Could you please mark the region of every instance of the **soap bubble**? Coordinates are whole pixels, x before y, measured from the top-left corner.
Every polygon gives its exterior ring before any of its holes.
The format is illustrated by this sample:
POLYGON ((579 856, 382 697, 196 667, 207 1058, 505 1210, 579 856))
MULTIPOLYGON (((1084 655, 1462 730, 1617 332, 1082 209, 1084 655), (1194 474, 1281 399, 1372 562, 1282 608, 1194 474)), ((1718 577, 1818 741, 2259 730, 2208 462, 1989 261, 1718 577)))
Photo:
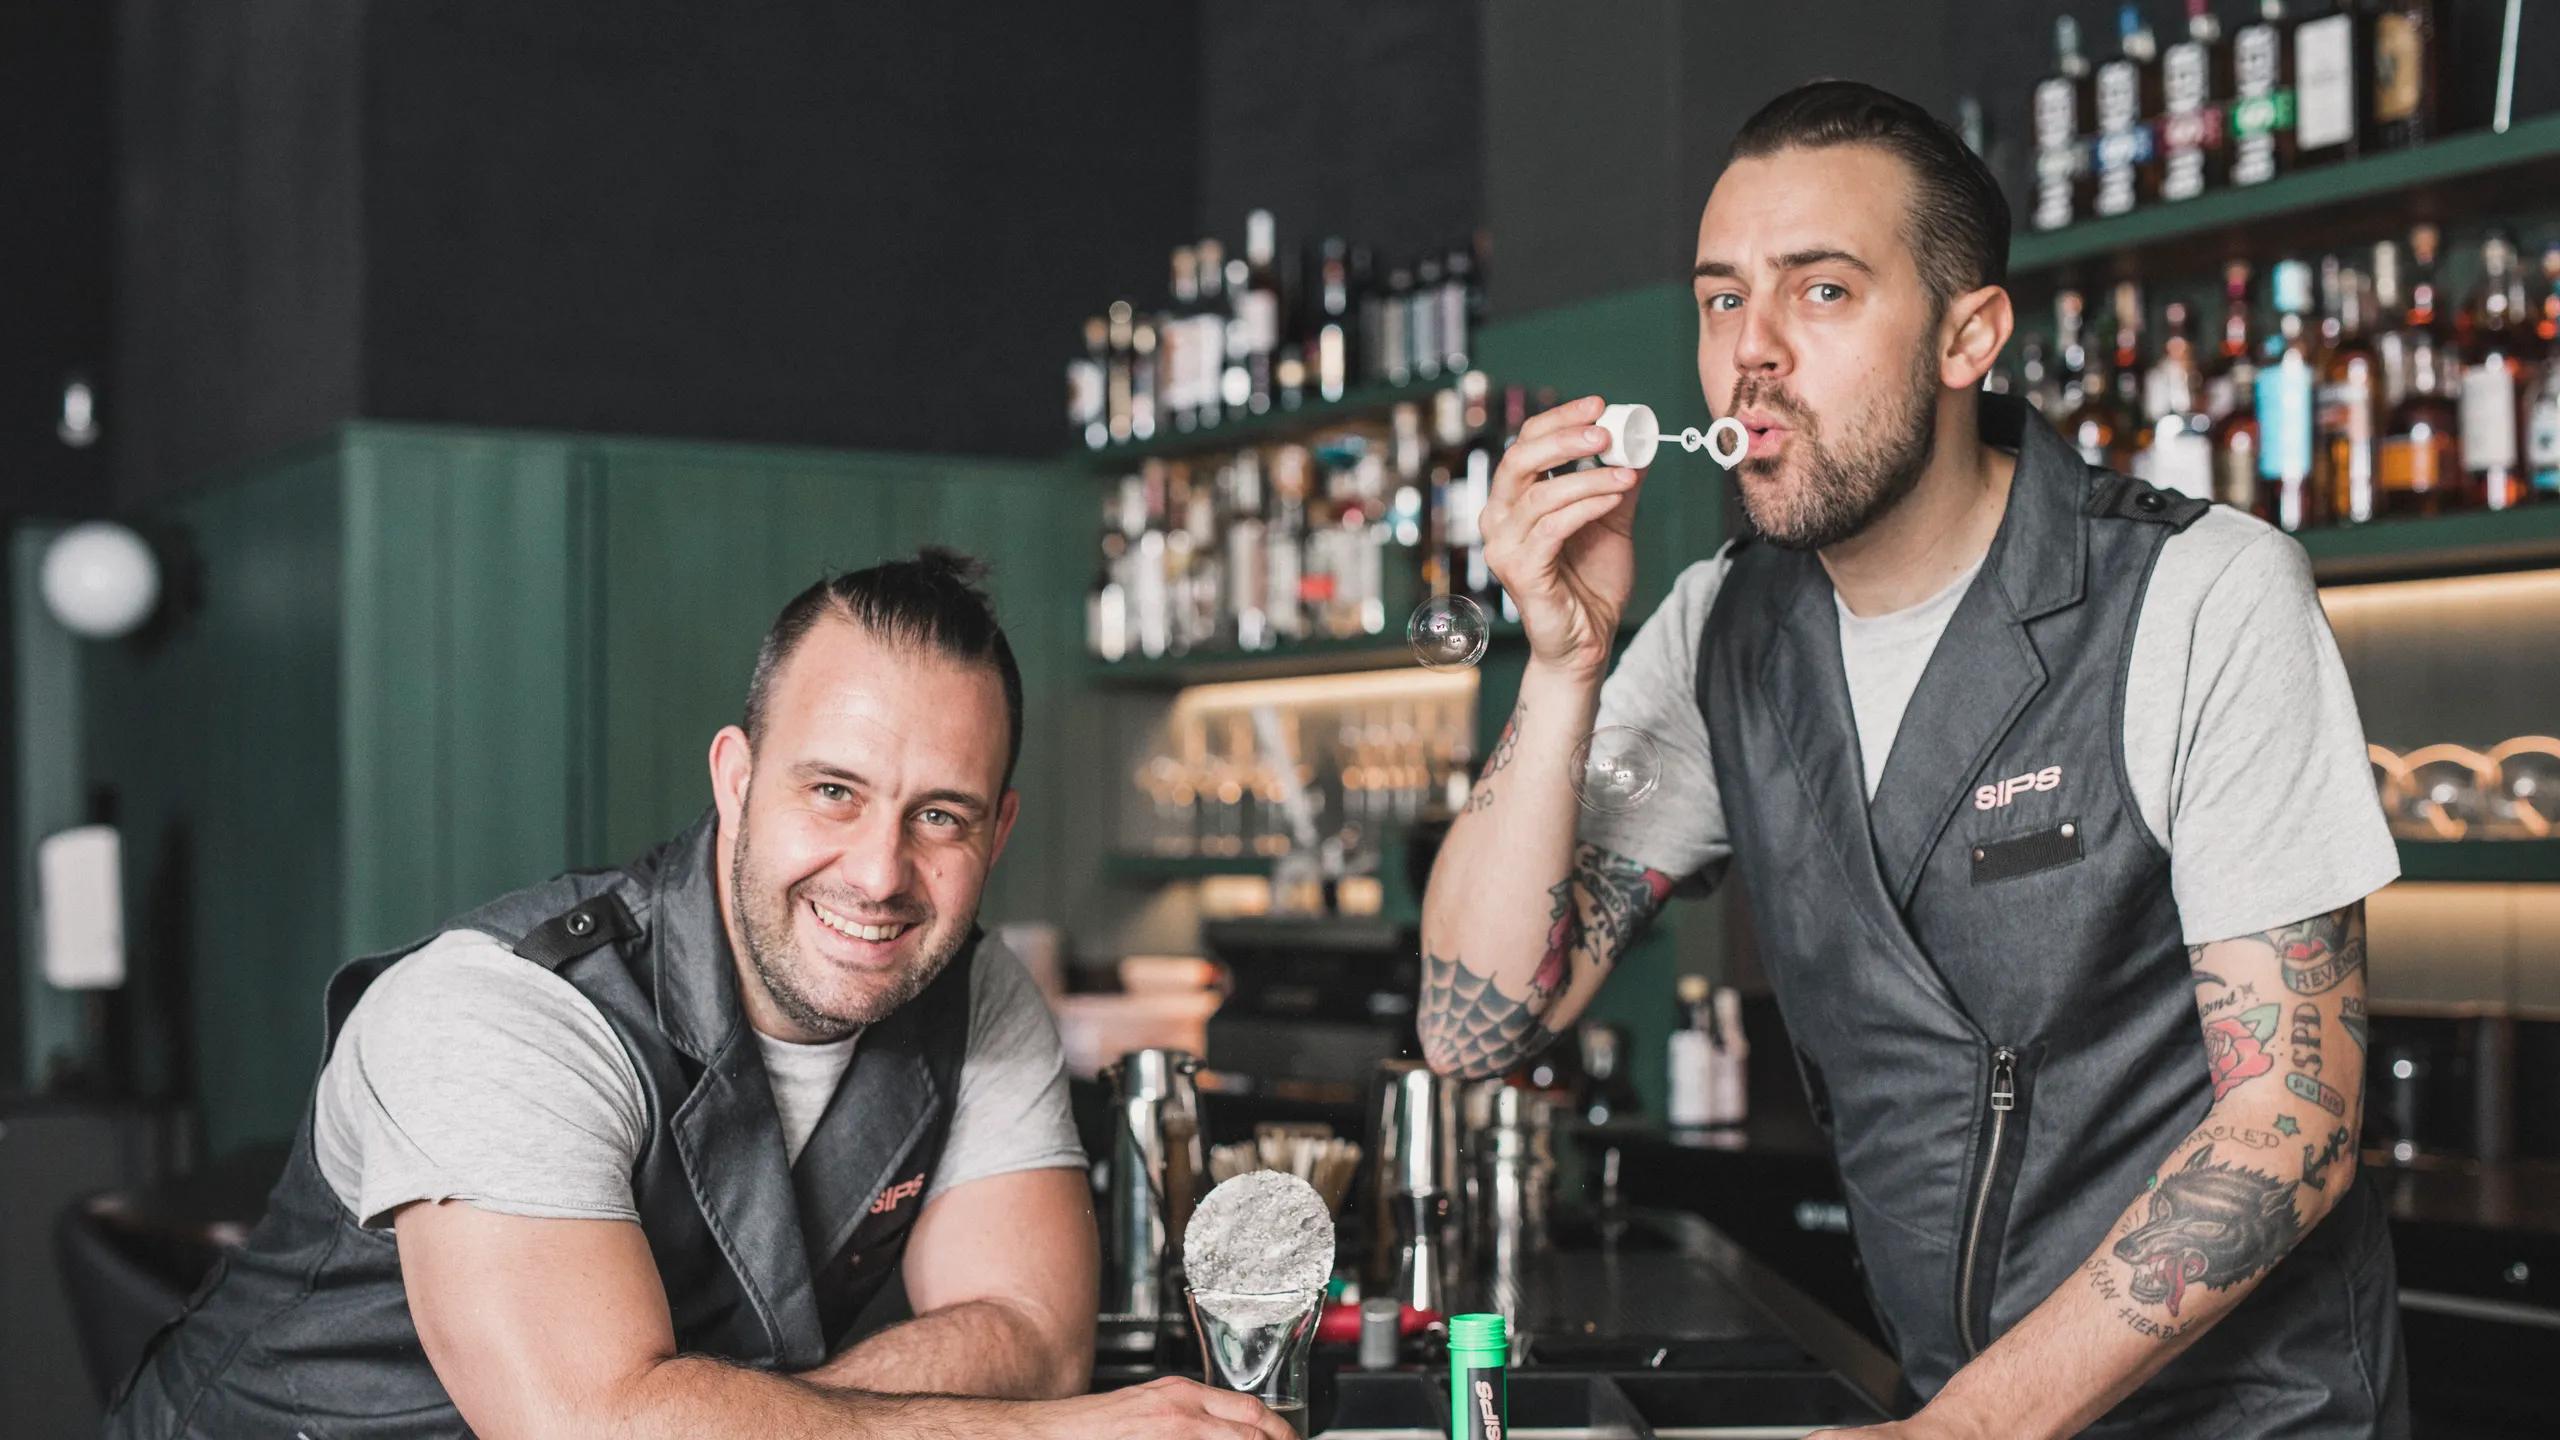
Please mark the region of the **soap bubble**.
POLYGON ((1736 418, 1728 416, 1717 419, 1703 434, 1695 427, 1688 427, 1676 438, 1685 450, 1693 453, 1704 447, 1720 465, 1730 469, 1744 456, 1748 447, 1748 431, 1736 418))
POLYGON ((1458 594, 1433 596, 1416 609, 1408 623, 1408 640, 1418 661, 1427 668, 1437 670, 1463 669, 1476 665, 1487 648, 1490 631, 1485 611, 1474 601, 1458 594))
POLYGON ((1624 814, 1641 804, 1658 786, 1661 776, 1661 756, 1658 744, 1645 730, 1624 726, 1607 726, 1597 729, 1578 746, 1574 758, 1578 800, 1585 809, 1604 814, 1624 814))

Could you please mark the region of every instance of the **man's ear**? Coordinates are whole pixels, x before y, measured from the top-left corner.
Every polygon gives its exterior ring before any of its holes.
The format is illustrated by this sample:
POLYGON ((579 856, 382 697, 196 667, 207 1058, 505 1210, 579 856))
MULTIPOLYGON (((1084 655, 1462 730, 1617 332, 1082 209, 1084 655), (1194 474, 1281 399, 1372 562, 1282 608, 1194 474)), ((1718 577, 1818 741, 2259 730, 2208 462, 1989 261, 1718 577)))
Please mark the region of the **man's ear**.
POLYGON ((742 727, 731 725, 721 729, 713 739, 707 757, 714 797, 723 830, 735 835, 740 824, 753 765, 752 747, 742 727))
POLYGON ((1948 306, 1941 328, 1940 380, 1947 389, 1967 391, 1977 389, 2014 332, 2015 316, 2010 296, 2003 286, 1985 286, 1955 298, 1948 306))

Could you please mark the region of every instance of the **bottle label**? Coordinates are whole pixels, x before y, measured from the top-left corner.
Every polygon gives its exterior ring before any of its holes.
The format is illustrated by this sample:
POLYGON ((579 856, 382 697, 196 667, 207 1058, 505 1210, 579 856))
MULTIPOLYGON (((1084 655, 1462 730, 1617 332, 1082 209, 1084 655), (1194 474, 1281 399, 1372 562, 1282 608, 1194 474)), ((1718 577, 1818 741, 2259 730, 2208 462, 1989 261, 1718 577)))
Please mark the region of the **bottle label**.
POLYGON ((1237 329, 1231 353, 1238 356, 1266 355, 1276 348, 1279 328, 1277 296, 1272 291, 1251 289, 1237 298, 1237 329))
POLYGON ((2129 212, 2136 202, 2135 167, 2150 159, 2152 136, 2139 114, 2138 71, 2130 61, 2113 61, 2099 68, 2096 87, 2099 136, 2094 146, 2094 157, 2099 179, 2094 209, 2102 216, 2129 212))
POLYGON ((2261 368, 2257 382, 2257 410, 2261 435, 2259 466, 2261 477, 2271 480, 2298 480, 2310 474, 2313 430, 2313 388, 2309 366, 2300 356, 2288 354, 2280 362, 2261 368))
POLYGON ((1068 416, 1071 425, 1080 429, 1102 418, 1105 404, 1103 366, 1092 359, 1074 359, 1067 366, 1068 416))
POLYGON ((2038 83, 2033 94, 2033 139, 2039 152, 2074 150, 2076 144, 2073 82, 2066 78, 2051 78, 2038 83))
POLYGON ((1507 1432, 1507 1388, 1505 1371, 1498 1367, 1468 1367, 1464 1372, 1464 1425, 1460 1433, 1467 1440, 1503 1440, 1507 1432))
POLYGON ((2254 512, 2257 489, 2256 459, 2253 446, 2245 443, 2234 443, 2218 451, 2215 458, 2214 499, 2245 513, 2254 512))
POLYGON ((2451 483, 2450 454, 2453 437, 2439 431, 2431 434, 2395 436, 2382 442, 2377 466, 2383 491, 2422 494, 2442 490, 2451 483))
POLYGON ((2528 426, 2527 459, 2532 488, 2538 495, 2560 497, 2560 370, 2550 371, 2532 408, 2528 426))
POLYGON ((2296 72, 2299 94, 2296 128, 2298 145, 2307 151, 2347 144, 2355 138, 2353 17, 2344 13, 2302 23, 2295 32, 2296 72))
POLYGON ((2031 222, 2036 230, 2053 230, 2069 225, 2073 219, 2073 187, 2085 164, 2085 154, 2076 130, 2074 85, 2067 77, 2042 80, 2034 90, 2032 130, 2036 153, 2034 161, 2036 183, 2031 222))
POLYGON ((2164 420, 2149 451, 2148 478, 2152 483, 2180 494, 2199 499, 2213 498, 2213 450, 2205 435, 2164 420))
POLYGON ((2206 183, 2206 151, 2218 142, 2219 116, 2208 104, 2208 58, 2205 46, 2191 42, 2170 47, 2164 58, 2164 115, 2160 125, 2160 146, 2167 156, 2161 191, 2164 199, 2186 199, 2202 193, 2206 183))
POLYGON ((2415 117, 2422 102, 2423 65, 2425 40, 2415 16, 2396 12, 2377 17, 2375 34, 2374 113, 2377 121, 2387 123, 2404 121, 2415 117))
POLYGON ((2503 363, 2469 367, 2462 377, 2460 408, 2460 444, 2465 466, 2470 471, 2512 468, 2517 462, 2517 408, 2513 375, 2503 363))
POLYGON ((2280 89, 2280 36, 2273 26, 2260 25, 2241 29, 2234 39, 2235 99, 2230 109, 2230 131, 2235 143, 2232 183, 2244 185, 2264 182, 2276 175, 2278 134, 2294 124, 2294 97, 2290 90, 2280 89))

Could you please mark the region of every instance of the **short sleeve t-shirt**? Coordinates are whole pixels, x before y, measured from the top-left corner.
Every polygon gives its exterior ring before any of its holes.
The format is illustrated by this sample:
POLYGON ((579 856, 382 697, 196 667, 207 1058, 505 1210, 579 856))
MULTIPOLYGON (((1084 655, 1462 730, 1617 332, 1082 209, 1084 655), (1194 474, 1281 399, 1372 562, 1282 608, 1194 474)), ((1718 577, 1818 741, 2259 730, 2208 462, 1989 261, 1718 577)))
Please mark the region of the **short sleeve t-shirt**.
MULTIPOLYGON (((646 1137, 646 1104, 637 1068, 602 1013, 573 984, 477 931, 449 931, 392 965, 366 990, 344 1026, 319 1081, 314 1118, 315 1158, 341 1203, 366 1226, 386 1225, 393 1210, 412 1201, 458 1199, 501 1213, 553 1218, 638 1219, 629 1179, 646 1137)), ((968 1046, 950 1124, 927 1199, 975 1179, 1021 1170, 1086 1164, 1070 1115, 1062 1045, 1047 1005, 1018 960, 993 939, 984 939, 972 968, 968 1046)), ((796 1159, 850 1064, 861 1037, 803 1046, 758 1036, 790 1155, 796 1159)))
MULTIPOLYGON (((2184 937, 2191 946, 2259 932, 2344 907, 2398 878, 2398 859, 2370 778, 2366 743, 2346 674, 2300 545, 2256 518, 2219 506, 2164 542, 2138 614, 2128 673, 2122 741, 2126 773, 2142 820, 2167 850, 2184 937)), ((1579 838, 1679 879, 1692 892, 1714 882, 1732 854, 1695 687, 1697 647, 1728 562, 1724 554, 1691 566, 1629 644, 1603 690, 1598 724, 1642 727, 1662 746, 1663 778, 1646 804, 1624 814, 1583 813, 1579 838)), ((1972 576, 1910 609, 1872 618, 1842 614, 1843 660, 1871 795, 1920 674, 1972 576)))

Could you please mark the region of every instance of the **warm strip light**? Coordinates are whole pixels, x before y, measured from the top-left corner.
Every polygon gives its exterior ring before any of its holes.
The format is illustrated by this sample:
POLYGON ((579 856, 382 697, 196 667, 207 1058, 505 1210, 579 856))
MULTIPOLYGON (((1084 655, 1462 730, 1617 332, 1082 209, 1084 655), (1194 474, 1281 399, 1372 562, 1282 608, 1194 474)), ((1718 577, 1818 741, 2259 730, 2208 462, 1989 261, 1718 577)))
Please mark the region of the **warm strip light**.
POLYGON ((2509 573, 2321 586, 2319 593, 2324 606, 2334 618, 2362 610, 2389 609, 2426 602, 2501 605, 2535 602, 2560 605, 2560 570, 2534 570, 2509 573))
POLYGON ((1187 687, 1176 694, 1176 712, 1222 712, 1268 705, 1284 709, 1320 704, 1371 704, 1396 701, 1471 702, 1479 680, 1474 670, 1434 671, 1419 669, 1355 672, 1264 680, 1227 682, 1187 687))

